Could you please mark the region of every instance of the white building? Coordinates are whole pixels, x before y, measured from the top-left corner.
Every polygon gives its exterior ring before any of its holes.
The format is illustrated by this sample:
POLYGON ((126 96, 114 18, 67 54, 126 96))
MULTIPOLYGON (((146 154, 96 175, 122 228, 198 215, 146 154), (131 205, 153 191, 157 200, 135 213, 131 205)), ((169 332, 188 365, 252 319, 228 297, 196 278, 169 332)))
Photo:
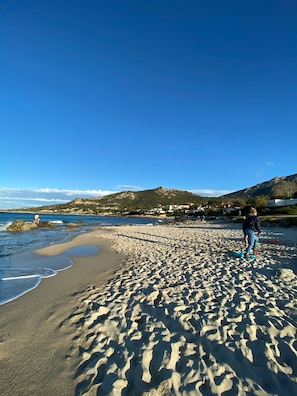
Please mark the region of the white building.
POLYGON ((297 203, 297 199, 272 199, 267 201, 267 207, 278 207, 283 206, 296 205, 297 203))

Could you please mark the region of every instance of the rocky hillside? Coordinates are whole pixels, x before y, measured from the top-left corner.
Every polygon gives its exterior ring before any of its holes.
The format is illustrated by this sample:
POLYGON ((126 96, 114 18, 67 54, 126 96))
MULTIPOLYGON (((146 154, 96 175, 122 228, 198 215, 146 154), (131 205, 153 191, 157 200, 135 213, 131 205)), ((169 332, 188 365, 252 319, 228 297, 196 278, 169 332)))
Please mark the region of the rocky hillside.
POLYGON ((101 205, 106 206, 111 206, 115 207, 117 206, 126 207, 130 209, 133 208, 148 209, 152 207, 156 207, 161 206, 172 204, 182 204, 190 202, 196 203, 201 202, 201 197, 197 195, 190 192, 181 190, 173 189, 167 189, 163 187, 160 187, 155 189, 149 190, 145 190, 136 192, 128 191, 119 193, 111 194, 107 196, 102 197, 93 199, 93 201, 101 205))
POLYGON ((237 191, 233 193, 222 196, 220 199, 227 200, 232 200, 240 198, 247 200, 247 199, 259 196, 264 195, 270 198, 291 198, 297 194, 297 174, 284 177, 276 177, 268 181, 260 183, 252 187, 249 187, 242 190, 237 191))
POLYGON ((199 205, 202 203, 207 202, 208 198, 199 196, 187 191, 172 189, 167 189, 163 187, 159 187, 159 188, 134 192, 128 191, 107 195, 102 197, 85 199, 79 198, 73 200, 66 204, 58 205, 53 205, 39 208, 39 211, 46 210, 46 211, 67 212, 76 212, 91 211, 98 214, 102 213, 133 212, 155 208, 167 205, 174 205, 191 203, 199 205))

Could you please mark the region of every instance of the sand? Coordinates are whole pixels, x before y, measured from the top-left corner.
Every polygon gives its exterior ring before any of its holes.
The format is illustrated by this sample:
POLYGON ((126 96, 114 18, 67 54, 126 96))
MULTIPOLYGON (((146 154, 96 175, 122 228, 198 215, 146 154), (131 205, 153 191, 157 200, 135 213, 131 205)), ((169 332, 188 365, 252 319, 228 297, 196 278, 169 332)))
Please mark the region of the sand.
POLYGON ((98 255, 86 257, 71 257, 74 264, 71 268, 60 272, 54 277, 42 280, 38 287, 16 300, 0 306, 0 396, 24 396, 47 395, 68 396, 75 394, 75 382, 73 378, 74 371, 80 361, 79 353, 75 351, 71 352, 71 360, 69 356, 69 348, 71 349, 73 333, 60 328, 61 324, 69 314, 75 310, 80 303, 81 293, 94 283, 99 288, 121 263, 123 259, 120 255, 110 251, 108 247, 109 241, 99 239, 101 230, 95 232, 82 235, 67 243, 52 246, 38 251, 51 256, 59 254, 72 247, 89 245, 98 246, 100 249, 98 255))
MULTIPOLYGON (((70 269, 59 273, 56 277, 44 280, 38 288, 19 299, 4 306, 4 317, 1 310, 1 380, 0 391, 2 395, 247 395, 297 395, 297 262, 297 229, 266 228, 260 237, 259 255, 256 261, 237 259, 231 253, 243 247, 242 230, 235 224, 212 224, 196 222, 169 225, 147 226, 124 226, 107 228, 75 240, 72 244, 97 244, 101 248, 98 256, 74 259, 75 265, 70 269), (89 265, 92 269, 87 276, 84 271, 89 265), (108 265, 108 260, 113 260, 112 272, 108 265)), ((59 254, 71 246, 63 244, 41 250, 43 254, 59 254)))

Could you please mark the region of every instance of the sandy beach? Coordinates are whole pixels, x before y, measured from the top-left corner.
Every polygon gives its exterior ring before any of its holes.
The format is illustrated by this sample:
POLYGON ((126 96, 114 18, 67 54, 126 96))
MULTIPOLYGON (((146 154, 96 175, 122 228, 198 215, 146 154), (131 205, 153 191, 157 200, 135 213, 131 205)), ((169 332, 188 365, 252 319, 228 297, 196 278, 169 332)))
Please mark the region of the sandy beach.
POLYGON ((69 243, 48 247, 38 252, 47 255, 60 254, 71 246, 82 245, 95 245, 101 248, 97 256, 72 258, 75 266, 43 281, 39 287, 19 299, 1 307, 0 370, 0 395, 175 395, 297 395, 297 229, 264 228, 260 239, 259 254, 255 261, 236 258, 232 253, 243 248, 241 226, 230 223, 215 224, 196 222, 176 224, 152 226, 123 226, 106 228, 79 237, 69 243))

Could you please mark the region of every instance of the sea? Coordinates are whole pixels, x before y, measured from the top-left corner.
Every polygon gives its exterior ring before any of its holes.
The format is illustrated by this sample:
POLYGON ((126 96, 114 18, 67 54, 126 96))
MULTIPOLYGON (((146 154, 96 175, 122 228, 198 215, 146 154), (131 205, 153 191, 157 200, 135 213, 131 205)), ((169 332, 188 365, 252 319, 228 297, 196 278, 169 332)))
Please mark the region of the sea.
POLYGON ((0 305, 6 304, 20 297, 38 286, 43 278, 51 277, 56 275, 58 271, 65 270, 73 265, 69 256, 84 256, 93 255, 98 252, 98 248, 94 246, 88 246, 70 249, 62 254, 57 256, 50 257, 35 254, 34 250, 44 247, 69 241, 80 234, 90 232, 99 227, 117 225, 135 225, 140 224, 153 225, 162 222, 158 219, 135 217, 97 216, 58 214, 41 214, 40 217, 41 222, 50 222, 54 224, 55 228, 40 228, 28 231, 15 232, 7 231, 7 227, 16 220, 23 220, 27 222, 33 222, 34 213, 26 213, 0 212, 0 305), (66 223, 81 223, 76 227, 68 227, 66 223))

